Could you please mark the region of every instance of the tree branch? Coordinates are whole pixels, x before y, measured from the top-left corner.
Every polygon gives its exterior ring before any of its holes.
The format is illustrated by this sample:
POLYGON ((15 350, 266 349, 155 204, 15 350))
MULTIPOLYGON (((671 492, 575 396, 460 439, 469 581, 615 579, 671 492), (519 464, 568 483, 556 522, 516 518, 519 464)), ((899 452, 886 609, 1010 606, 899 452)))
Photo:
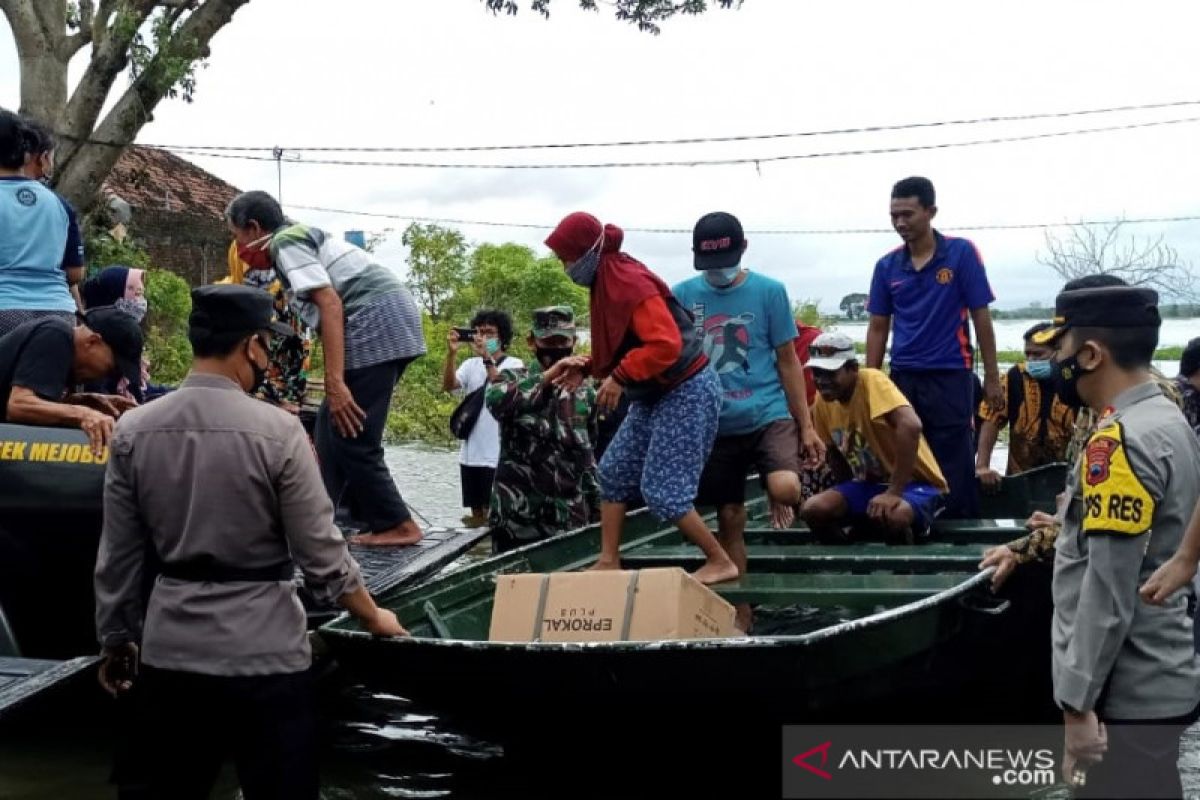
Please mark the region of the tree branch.
POLYGON ((62 41, 66 36, 66 0, 43 0, 33 5, 36 20, 48 49, 57 52, 62 41))
POLYGON ((43 30, 36 12, 33 0, 0 0, 0 9, 5 15, 12 27, 18 50, 22 54, 33 47, 47 48, 48 44, 45 40, 43 30))
POLYGON ((1123 220, 1099 230, 1089 226, 1072 226, 1070 234, 1065 240, 1049 233, 1045 234, 1045 255, 1039 254, 1038 260, 1066 281, 1094 274, 1107 274, 1117 276, 1131 285, 1155 288, 1164 296, 1188 300, 1196 298, 1197 275, 1191 264, 1180 260, 1177 251, 1166 242, 1165 233, 1152 238, 1122 237, 1123 220))
POLYGON ((76 32, 63 38, 59 45, 58 55, 64 61, 68 61, 81 49, 92 42, 93 34, 94 0, 80 0, 79 9, 79 24, 76 32))
POLYGON ((87 138, 95 125, 117 78, 128 64, 130 46, 139 29, 153 11, 155 4, 152 0, 135 0, 124 12, 132 15, 119 26, 100 20, 107 12, 111 17, 117 10, 118 2, 101 3, 100 13, 93 26, 105 24, 105 37, 96 39, 91 59, 64 111, 62 123, 63 132, 73 138, 61 144, 58 154, 60 166, 67 166, 80 145, 80 140, 87 138))
POLYGON ((109 23, 119 7, 120 0, 101 0, 98 10, 91 22, 93 43, 102 43, 107 36, 109 23))
MULTIPOLYGON (((166 92, 148 69, 128 88, 96 128, 91 137, 101 142, 130 143, 144 124, 150 120, 153 111, 166 92)), ((75 158, 78 163, 69 163, 57 186, 60 192, 86 212, 94 202, 96 190, 120 157, 122 148, 108 145, 90 144, 82 146, 75 158)), ((233 14, 250 0, 206 0, 191 13, 172 37, 174 41, 188 43, 189 56, 198 59, 207 56, 212 37, 231 20, 233 14)), ((87 137, 91 132, 89 127, 80 135, 87 137)))

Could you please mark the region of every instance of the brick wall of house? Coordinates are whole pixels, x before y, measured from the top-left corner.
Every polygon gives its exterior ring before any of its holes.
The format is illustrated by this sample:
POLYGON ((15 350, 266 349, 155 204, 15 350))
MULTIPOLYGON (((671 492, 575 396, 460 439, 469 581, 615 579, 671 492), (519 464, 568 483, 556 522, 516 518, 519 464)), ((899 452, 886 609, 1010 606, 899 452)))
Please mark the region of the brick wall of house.
POLYGON ((231 237, 222 219, 140 208, 134 208, 130 234, 145 246, 151 257, 153 266, 171 271, 181 276, 193 287, 210 284, 228 275, 227 252, 231 237))

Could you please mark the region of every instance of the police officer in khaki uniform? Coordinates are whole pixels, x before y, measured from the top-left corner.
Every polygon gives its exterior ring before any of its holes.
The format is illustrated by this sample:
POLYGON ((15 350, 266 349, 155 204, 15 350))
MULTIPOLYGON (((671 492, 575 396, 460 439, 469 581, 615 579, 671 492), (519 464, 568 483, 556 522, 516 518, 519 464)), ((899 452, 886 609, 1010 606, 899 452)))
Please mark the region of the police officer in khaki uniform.
POLYGON ((1052 628, 1054 698, 1063 711, 1066 732, 1063 771, 1067 780, 1086 781, 1078 796, 1163 798, 1183 796, 1177 764, 1181 733, 1200 713, 1200 663, 1194 651, 1187 597, 1182 592, 1160 607, 1140 602, 1137 586, 1176 551, 1200 492, 1200 446, 1181 413, 1152 380, 1149 371, 1160 324, 1155 291, 1131 287, 1109 287, 1061 292, 1056 299, 1056 326, 1034 337, 1055 347, 1055 390, 1067 405, 1090 407, 1101 417, 1068 481, 1063 529, 1057 540, 1053 584, 1055 607, 1052 628))
POLYGON ((95 575, 97 628, 105 653, 100 682, 113 695, 132 693, 138 724, 133 763, 121 758, 116 771, 122 797, 180 800, 207 798, 225 757, 232 755, 246 799, 316 800, 318 793, 315 712, 305 614, 292 579, 297 566, 315 597, 343 605, 376 635, 404 635, 394 613, 375 606, 333 520, 333 510, 307 437, 297 417, 248 395, 266 378, 272 333, 292 335, 291 329, 272 322, 273 304, 269 294, 244 286, 210 286, 193 291, 189 335, 195 356, 192 371, 176 392, 121 417, 115 430, 104 490, 104 523, 95 575), (161 565, 148 599, 143 589, 149 547, 161 565))

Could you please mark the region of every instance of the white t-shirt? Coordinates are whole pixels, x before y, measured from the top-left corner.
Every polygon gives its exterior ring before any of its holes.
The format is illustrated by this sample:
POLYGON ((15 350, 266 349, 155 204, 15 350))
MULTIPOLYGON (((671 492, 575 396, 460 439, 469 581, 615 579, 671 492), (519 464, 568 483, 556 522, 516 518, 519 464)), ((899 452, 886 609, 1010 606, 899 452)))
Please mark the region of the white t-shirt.
MULTIPOLYGON (((496 468, 499 459, 500 449, 499 427, 495 419, 485 405, 470 435, 462 444, 460 452, 460 465, 496 468)), ((472 357, 463 362, 458 368, 456 375, 460 388, 455 392, 460 396, 464 396, 484 385, 487 378, 487 371, 480 357, 472 357)), ((520 359, 509 356, 499 365, 499 369, 521 369, 524 365, 520 359)))

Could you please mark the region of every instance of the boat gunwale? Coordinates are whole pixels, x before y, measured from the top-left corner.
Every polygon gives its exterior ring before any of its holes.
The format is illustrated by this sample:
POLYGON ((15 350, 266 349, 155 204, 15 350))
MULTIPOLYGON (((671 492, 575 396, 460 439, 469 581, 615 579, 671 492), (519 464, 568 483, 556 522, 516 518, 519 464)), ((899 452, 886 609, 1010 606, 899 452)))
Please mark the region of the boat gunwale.
POLYGON ((402 637, 386 638, 376 637, 366 631, 334 627, 350 618, 344 614, 321 629, 320 634, 351 640, 368 640, 394 647, 426 647, 491 651, 570 652, 598 651, 605 652, 658 652, 666 650, 708 650, 753 649, 783 645, 807 647, 844 634, 873 628, 926 611, 963 595, 991 579, 995 566, 970 575, 960 583, 920 599, 865 616, 798 635, 750 636, 702 639, 572 642, 498 642, 462 639, 441 639, 429 637, 402 637))

